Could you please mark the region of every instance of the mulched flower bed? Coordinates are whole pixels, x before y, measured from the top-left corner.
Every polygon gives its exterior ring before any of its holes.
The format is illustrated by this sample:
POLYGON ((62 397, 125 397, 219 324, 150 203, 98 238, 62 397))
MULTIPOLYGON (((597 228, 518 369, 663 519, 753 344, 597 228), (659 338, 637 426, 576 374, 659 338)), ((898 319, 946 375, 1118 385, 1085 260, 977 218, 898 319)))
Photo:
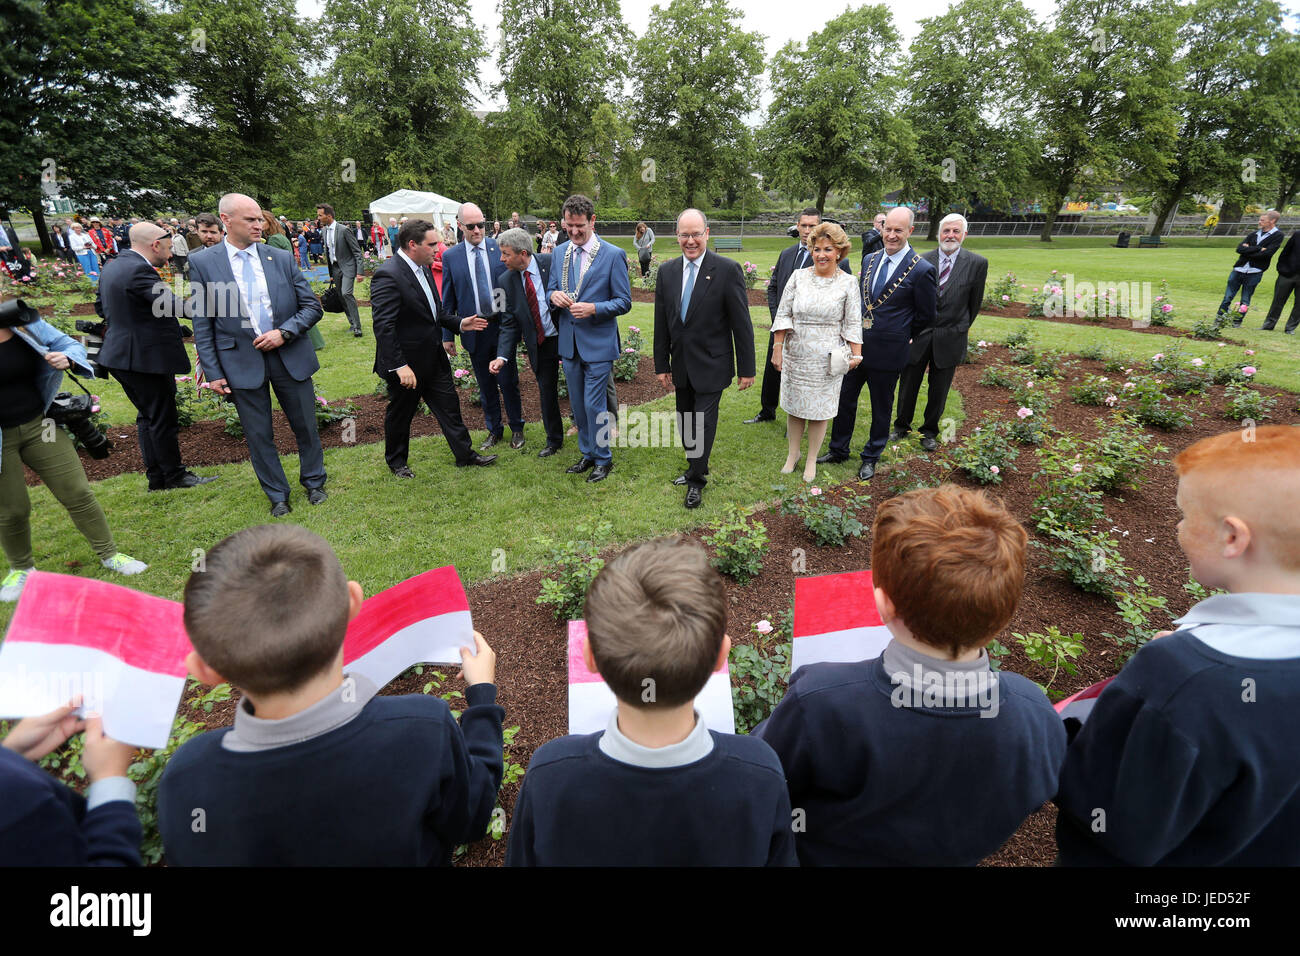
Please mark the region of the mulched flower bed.
MULTIPOLYGON (((198 421, 178 433, 182 458, 188 468, 217 465, 249 460, 249 451, 244 438, 227 435, 222 421, 198 421)), ((89 480, 96 481, 129 472, 143 472, 144 468, 134 424, 112 423, 107 431, 114 448, 108 458, 96 461, 82 453, 82 462, 89 480)), ((350 398, 357 406, 354 444, 383 443, 383 425, 387 399, 374 395, 361 395, 350 398)), ((643 355, 633 381, 616 383, 619 403, 634 406, 662 397, 665 393, 653 375, 653 360, 643 355)), ((525 358, 519 360, 521 401, 525 422, 540 422, 540 405, 536 380, 525 358)), ((297 454, 297 445, 287 419, 277 407, 272 413, 275 441, 279 454, 297 454)), ((470 404, 468 390, 460 389, 462 418, 470 429, 483 429, 483 415, 478 406, 470 404)), ((412 423, 412 437, 442 434, 433 414, 417 414, 412 423)), ((341 424, 335 423, 319 429, 322 445, 327 448, 344 446, 341 424)), ((28 468, 26 478, 28 485, 40 484, 39 478, 28 468)), ((561 412, 567 417, 570 411, 568 399, 563 397, 560 401, 561 412)), ((179 383, 177 388, 192 388, 192 383, 179 383)), ((346 404, 345 399, 330 404, 346 404)))
MULTIPOLYGON (((1080 325, 1096 328, 1120 329, 1173 337, 1195 338, 1189 330, 1168 326, 1144 325, 1136 327, 1131 319, 1115 317, 1104 317, 1093 319, 1071 316, 1052 317, 1028 315, 1029 307, 1026 303, 1012 302, 1000 309, 981 309, 980 314, 1005 318, 1026 318, 1033 322, 1047 322, 1080 325)), ((1240 346, 1243 342, 1225 337, 1221 340, 1230 344, 1240 346)))
MULTIPOLYGON (((513 762, 525 767, 535 747, 567 732, 566 631, 547 608, 534 603, 545 571, 485 581, 467 589, 476 628, 484 634, 498 655, 499 701, 506 711, 506 725, 520 727, 508 754, 513 762)), ((1010 635, 1057 626, 1065 633, 1081 632, 1087 652, 1077 660, 1078 675, 1058 674, 1052 688, 1069 694, 1115 672, 1119 648, 1101 632, 1124 630, 1111 599, 1078 591, 1060 576, 1043 568, 1044 553, 1031 547, 1024 595, 1012 623, 998 638, 1009 650, 1001 666, 1044 682, 1049 674, 1027 660, 1010 635)), ((770 539, 761 574, 746 586, 727 580, 733 642, 755 643, 754 623, 766 618, 779 626, 794 597, 793 549, 804 549, 807 575, 867 568, 870 556, 870 531, 838 548, 816 546, 798 515, 779 515, 775 502, 757 511, 770 539)), ((1176 542, 1175 474, 1169 464, 1152 467, 1141 488, 1106 497, 1106 514, 1126 563, 1152 583, 1152 592, 1168 598, 1170 610, 1181 615, 1193 601, 1183 590, 1188 565, 1176 542)), ((974 364, 960 366, 954 379, 968 416, 956 440, 966 437, 989 409, 1012 421, 1016 413, 1007 390, 977 384, 983 367, 1006 358, 1006 348, 992 345, 974 364)), ((1052 865, 1056 854, 1054 835, 1055 808, 1050 804, 1029 817, 1007 844, 983 865, 1052 865)), ((1237 427, 1222 415, 1223 387, 1211 385, 1202 396, 1183 400, 1194 418, 1189 427, 1170 433, 1148 430, 1151 442, 1167 446, 1166 460, 1195 440, 1237 427)), ((1100 362, 1081 360, 1062 382, 1059 404, 1044 416, 1056 428, 1090 440, 1114 412, 1071 404, 1068 389, 1087 373, 1103 374, 1100 362)), ((1032 527, 1035 459, 1032 446, 1022 446, 1014 471, 1005 468, 1003 483, 986 489, 1003 499, 1038 538, 1032 527)), ((852 482, 857 459, 823 469, 818 479, 849 482, 824 491, 831 500, 862 492, 879 501, 889 497, 887 463, 869 486, 852 482)), ((769 467, 776 482, 785 446, 779 424, 765 426, 770 455, 750 462, 716 461, 715 474, 742 467, 769 467)), ((503 863, 506 841, 485 839, 473 845, 461 860, 463 865, 490 866, 503 863)), ((1300 424, 1294 395, 1262 387, 1261 392, 1282 397, 1274 422, 1300 424)), ((420 693, 431 669, 402 678, 385 688, 387 694, 420 693)), ((234 702, 214 709, 209 726, 229 723, 234 702)), ((518 784, 502 788, 500 803, 510 814, 518 792, 518 784)), ((907 468, 939 478, 937 462, 912 461, 907 468)), ((664 457, 664 482, 669 482, 678 464, 678 455, 664 457)), ((980 487, 959 473, 945 476, 962 486, 980 487)), ((869 526, 875 509, 868 505, 858 516, 869 526)), ((704 519, 712 519, 706 500, 704 519)), ((441 668, 450 678, 456 668, 441 668)))

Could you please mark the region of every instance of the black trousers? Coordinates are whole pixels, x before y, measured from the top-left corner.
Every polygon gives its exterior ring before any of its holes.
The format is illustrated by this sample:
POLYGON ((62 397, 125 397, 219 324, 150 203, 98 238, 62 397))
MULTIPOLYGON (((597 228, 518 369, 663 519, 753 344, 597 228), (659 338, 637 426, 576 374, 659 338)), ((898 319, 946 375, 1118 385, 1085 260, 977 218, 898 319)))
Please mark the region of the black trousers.
POLYGON ((781 373, 772 365, 772 358, 775 340, 774 335, 770 333, 766 360, 761 387, 761 398, 760 417, 769 418, 774 418, 776 409, 779 405, 781 378, 781 373))
POLYGON ((300 465, 300 485, 309 490, 323 487, 327 479, 315 413, 316 401, 312 378, 300 381, 289 374, 277 350, 262 352, 266 376, 262 384, 255 389, 232 388, 231 397, 236 405, 255 473, 264 492, 271 502, 288 501, 290 488, 275 445, 270 398, 272 388, 292 430, 298 449, 300 465))
POLYGON ((1291 295, 1296 293, 1296 300, 1285 327, 1286 332, 1293 333, 1300 324, 1300 276, 1285 277, 1279 274, 1276 278, 1273 297, 1267 316, 1262 326, 1263 330, 1273 330, 1291 295))
POLYGON ((563 446, 564 432, 564 420, 560 410, 558 394, 559 363, 558 346, 558 336, 550 336, 537 349, 537 366, 533 370, 538 384, 542 422, 545 432, 547 445, 558 448, 563 446))
POLYGON ((176 405, 176 387, 173 375, 110 369, 111 375, 119 381, 128 399, 137 410, 137 435, 150 489, 162 489, 166 484, 180 479, 185 473, 178 442, 178 415, 176 405))
POLYGON ((687 460, 686 480, 689 487, 702 489, 706 484, 709 471, 709 460, 716 433, 719 403, 722 391, 698 392, 689 385, 677 384, 674 391, 675 396, 678 427, 686 454, 687 460))
POLYGON ((458 464, 468 463, 474 454, 469 434, 461 416, 459 398, 448 367, 427 352, 433 348, 442 349, 441 343, 435 342, 426 346, 423 354, 405 346, 402 350, 418 382, 414 389, 401 386, 395 373, 387 373, 389 403, 385 415, 385 459, 391 470, 408 465, 411 423, 420 400, 424 400, 437 420, 458 464))
POLYGON ((872 415, 868 441, 862 449, 861 456, 864 462, 876 462, 887 445, 895 389, 901 370, 870 369, 861 364, 855 369, 851 369, 845 376, 841 386, 839 408, 831 427, 830 453, 839 456, 848 457, 856 421, 858 400, 864 384, 869 388, 872 415))
POLYGON ((910 429, 921 384, 928 365, 929 371, 929 390, 920 432, 923 436, 937 439, 939 432, 939 423, 957 367, 937 368, 933 365, 933 348, 928 348, 923 358, 918 362, 909 365, 901 372, 898 395, 898 406, 894 426, 896 430, 906 434, 910 429))

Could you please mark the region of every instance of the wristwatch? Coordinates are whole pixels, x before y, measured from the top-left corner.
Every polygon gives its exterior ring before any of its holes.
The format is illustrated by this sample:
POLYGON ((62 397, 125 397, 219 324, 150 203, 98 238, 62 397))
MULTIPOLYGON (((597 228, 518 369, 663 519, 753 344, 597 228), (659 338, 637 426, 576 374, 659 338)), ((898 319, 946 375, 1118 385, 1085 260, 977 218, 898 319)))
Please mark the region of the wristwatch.
POLYGON ((285 329, 279 329, 282 335, 285 344, 290 343, 296 337, 294 333, 285 329))

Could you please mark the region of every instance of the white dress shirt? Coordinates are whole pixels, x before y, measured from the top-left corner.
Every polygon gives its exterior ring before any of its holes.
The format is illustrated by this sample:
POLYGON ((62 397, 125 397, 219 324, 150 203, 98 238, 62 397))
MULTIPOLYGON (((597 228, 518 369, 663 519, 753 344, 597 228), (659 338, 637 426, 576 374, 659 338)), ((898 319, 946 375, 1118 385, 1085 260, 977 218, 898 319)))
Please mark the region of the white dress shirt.
MULTIPOLYGON (((481 253, 477 250, 482 250, 484 268, 490 283, 492 274, 492 264, 486 242, 486 235, 476 245, 467 239, 465 245, 467 256, 467 263, 473 294, 474 309, 477 313, 479 300, 478 294, 476 257, 481 253)), ((484 300, 492 302, 492 288, 485 290, 484 300)), ((464 312, 464 306, 460 305, 460 310, 464 312)))
MULTIPOLYGON (((901 261, 911 253, 910 244, 905 244, 896 254, 885 256, 881 268, 885 270, 885 283, 888 284, 893 273, 897 268, 901 261)), ((874 289, 878 276, 873 276, 871 282, 871 289, 868 289, 868 295, 874 289)))
MULTIPOLYGON (((1255 234, 1256 238, 1254 244, 1258 246, 1268 236, 1277 230, 1275 226, 1267 231, 1257 231, 1255 234)), ((1264 271, 1248 264, 1235 267, 1235 270, 1244 274, 1251 274, 1264 271)))
POLYGON ((250 317, 255 333, 260 335, 270 330, 260 327, 253 306, 255 299, 260 302, 268 318, 273 317, 273 312, 264 270, 260 255, 260 243, 251 243, 246 250, 238 250, 227 239, 223 241, 234 277, 240 292, 247 313, 250 317), (252 253, 253 272, 255 288, 251 290, 246 287, 243 274, 244 262, 243 251, 252 253))

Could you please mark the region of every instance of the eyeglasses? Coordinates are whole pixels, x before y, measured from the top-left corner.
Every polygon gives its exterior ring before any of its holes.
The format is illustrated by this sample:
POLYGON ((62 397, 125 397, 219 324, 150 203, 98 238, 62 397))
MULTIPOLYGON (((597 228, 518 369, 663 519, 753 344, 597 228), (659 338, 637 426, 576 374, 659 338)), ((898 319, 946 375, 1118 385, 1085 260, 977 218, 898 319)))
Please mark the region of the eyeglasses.
POLYGON ((676 238, 682 241, 697 240, 702 239, 706 233, 700 232, 693 232, 691 233, 678 233, 676 238))
POLYGON ((485 222, 481 221, 480 222, 471 224, 463 224, 462 227, 465 231, 472 230, 482 230, 485 226, 485 222))

